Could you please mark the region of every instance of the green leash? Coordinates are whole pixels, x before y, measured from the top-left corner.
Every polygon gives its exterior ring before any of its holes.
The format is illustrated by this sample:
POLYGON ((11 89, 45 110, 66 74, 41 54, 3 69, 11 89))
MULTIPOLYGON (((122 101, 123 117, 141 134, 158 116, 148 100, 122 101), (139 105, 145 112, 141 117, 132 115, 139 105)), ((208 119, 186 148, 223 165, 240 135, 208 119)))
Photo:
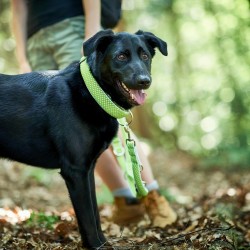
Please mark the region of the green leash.
POLYGON ((117 158, 118 162, 122 169, 129 184, 131 191, 135 196, 139 197, 146 196, 148 192, 146 188, 144 183, 141 178, 141 174, 142 166, 136 149, 136 145, 135 141, 131 137, 131 132, 128 124, 125 118, 130 114, 132 118, 132 114, 131 111, 128 111, 119 106, 111 100, 111 99, 102 89, 96 81, 91 73, 89 66, 88 66, 86 58, 83 57, 80 62, 80 70, 83 78, 85 82, 87 88, 92 96, 95 100, 102 108, 106 112, 111 116, 118 119, 122 132, 123 139, 126 143, 126 147, 124 150, 122 143, 118 137, 115 137, 112 143, 113 151, 117 158))
POLYGON ((122 119, 118 119, 122 133, 122 137, 126 144, 126 146, 124 149, 122 142, 118 136, 113 139, 112 143, 113 151, 117 158, 118 162, 122 169, 124 173, 125 177, 129 184, 131 191, 133 195, 138 197, 138 198, 146 196, 148 193, 145 183, 141 178, 141 172, 143 167, 140 161, 136 146, 136 142, 131 136, 131 131, 125 118, 120 118, 122 119))

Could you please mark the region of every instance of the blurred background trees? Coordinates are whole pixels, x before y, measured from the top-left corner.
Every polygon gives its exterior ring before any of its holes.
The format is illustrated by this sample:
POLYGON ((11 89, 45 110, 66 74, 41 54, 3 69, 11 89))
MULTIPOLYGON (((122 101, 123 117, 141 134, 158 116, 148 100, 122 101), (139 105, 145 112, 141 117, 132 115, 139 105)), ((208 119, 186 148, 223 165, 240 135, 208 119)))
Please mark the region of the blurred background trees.
MULTIPOLYGON (((148 92, 147 104, 142 107, 138 113, 135 128, 139 135, 147 138, 153 146, 160 146, 165 148, 166 152, 175 151, 184 151, 203 160, 203 164, 217 166, 236 166, 249 167, 250 158, 250 66, 249 0, 229 0, 217 1, 213 0, 195 1, 188 0, 184 1, 178 0, 123 0, 123 12, 122 29, 131 32, 141 30, 153 32, 168 43, 169 56, 165 58, 158 51, 154 59, 152 68, 153 82, 152 88, 148 92)), ((0 73, 17 74, 18 68, 14 54, 15 44, 10 31, 10 19, 9 0, 0 0, 0 73)))

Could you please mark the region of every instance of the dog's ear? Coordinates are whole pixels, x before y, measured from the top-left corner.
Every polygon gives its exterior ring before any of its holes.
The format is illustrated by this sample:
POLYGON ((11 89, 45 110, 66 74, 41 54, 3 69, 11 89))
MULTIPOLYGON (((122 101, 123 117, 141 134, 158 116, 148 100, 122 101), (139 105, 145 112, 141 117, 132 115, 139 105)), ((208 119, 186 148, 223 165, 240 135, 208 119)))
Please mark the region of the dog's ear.
POLYGON ((168 55, 167 47, 167 43, 156 36, 152 33, 148 32, 144 32, 140 30, 135 33, 137 35, 142 35, 145 39, 147 43, 151 49, 152 50, 150 50, 153 56, 155 53, 154 49, 157 47, 162 54, 166 56, 168 55))
POLYGON ((83 51, 85 56, 88 56, 95 51, 98 51, 103 53, 108 46, 112 41, 114 37, 114 34, 112 30, 108 29, 109 30, 103 30, 98 32, 93 36, 89 39, 83 43, 83 51))

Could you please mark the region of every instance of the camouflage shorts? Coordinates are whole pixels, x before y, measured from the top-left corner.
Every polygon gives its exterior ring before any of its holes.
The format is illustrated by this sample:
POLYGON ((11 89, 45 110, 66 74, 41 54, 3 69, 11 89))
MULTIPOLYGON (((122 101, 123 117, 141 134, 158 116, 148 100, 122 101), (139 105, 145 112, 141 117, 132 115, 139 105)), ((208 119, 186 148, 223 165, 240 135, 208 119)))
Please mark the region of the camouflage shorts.
POLYGON ((60 22, 42 29, 40 30, 28 39, 28 43, 27 50, 28 57, 32 70, 47 70, 60 69, 64 68, 68 65, 73 61, 80 60, 81 56, 81 51, 84 38, 85 28, 85 21, 83 16, 79 16, 67 19, 60 22))

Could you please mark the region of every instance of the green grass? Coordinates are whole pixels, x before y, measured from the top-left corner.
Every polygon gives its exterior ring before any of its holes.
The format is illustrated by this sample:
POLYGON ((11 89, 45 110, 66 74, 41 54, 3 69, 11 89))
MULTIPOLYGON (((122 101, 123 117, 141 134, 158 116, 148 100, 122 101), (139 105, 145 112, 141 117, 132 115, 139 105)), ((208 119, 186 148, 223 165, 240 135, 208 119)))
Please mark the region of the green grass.
POLYGON ((53 229, 53 225, 59 221, 60 219, 60 217, 59 216, 46 214, 42 212, 32 212, 30 217, 26 222, 26 226, 31 227, 37 227, 37 226, 46 228, 47 229, 53 229))

